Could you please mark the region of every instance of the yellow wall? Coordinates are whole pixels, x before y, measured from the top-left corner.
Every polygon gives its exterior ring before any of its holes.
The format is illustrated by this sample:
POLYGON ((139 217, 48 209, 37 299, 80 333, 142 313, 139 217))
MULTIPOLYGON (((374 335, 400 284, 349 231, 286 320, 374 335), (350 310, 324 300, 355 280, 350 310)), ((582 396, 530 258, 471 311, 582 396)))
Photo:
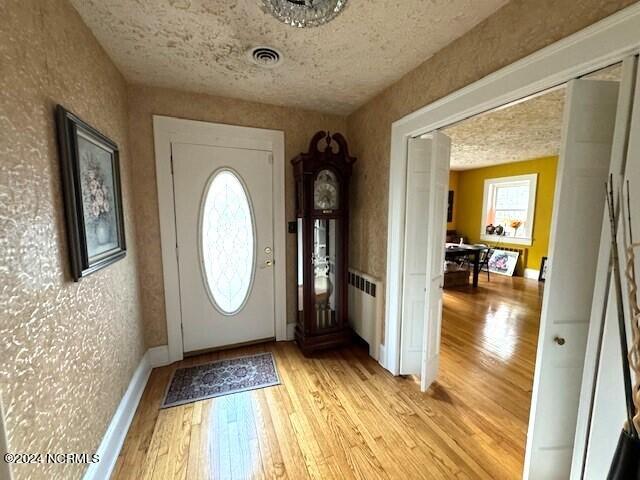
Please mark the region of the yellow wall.
POLYGON ((449 190, 453 190, 454 192, 453 217, 452 222, 448 222, 447 226, 447 230, 455 230, 456 228, 457 213, 458 201, 458 185, 459 171, 451 171, 449 177, 449 190))
MULTIPOLYGON (((554 156, 484 168, 462 171, 458 171, 458 187, 455 195, 456 213, 456 229, 468 242, 475 243, 480 242, 484 188, 484 179, 538 173, 533 232, 533 241, 531 246, 501 244, 503 245, 526 249, 527 253, 521 264, 528 268, 539 269, 542 256, 547 256, 557 167, 557 157, 554 156)), ((519 274, 522 274, 521 268, 519 274)))

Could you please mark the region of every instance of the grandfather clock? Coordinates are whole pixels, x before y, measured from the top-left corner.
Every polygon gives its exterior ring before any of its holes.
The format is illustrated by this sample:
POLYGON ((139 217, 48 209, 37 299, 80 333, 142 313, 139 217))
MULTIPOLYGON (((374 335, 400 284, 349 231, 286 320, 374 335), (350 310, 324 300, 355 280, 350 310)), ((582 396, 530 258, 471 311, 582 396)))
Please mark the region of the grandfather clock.
POLYGON ((311 141, 308 153, 301 154, 292 160, 296 184, 298 305, 295 338, 305 356, 318 350, 344 345, 350 342, 352 334, 348 324, 348 246, 349 214, 348 210, 349 182, 355 157, 350 157, 346 141, 341 134, 320 131, 315 134, 311 141))

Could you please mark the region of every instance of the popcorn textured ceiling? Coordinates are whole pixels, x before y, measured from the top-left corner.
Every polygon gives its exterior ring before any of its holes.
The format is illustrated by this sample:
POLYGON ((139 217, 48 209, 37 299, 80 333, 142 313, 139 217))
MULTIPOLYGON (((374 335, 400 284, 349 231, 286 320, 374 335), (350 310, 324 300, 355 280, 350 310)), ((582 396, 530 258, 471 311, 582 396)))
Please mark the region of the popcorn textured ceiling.
MULTIPOLYGON (((451 170, 463 170, 521 161, 555 155, 559 155, 564 106, 566 91, 566 84, 557 89, 548 91, 536 96, 475 116, 441 130, 451 138, 451 170)), ((621 64, 616 64, 585 76, 587 80, 620 81, 622 77, 621 64)))
MULTIPOLYGON (((129 82, 178 89, 341 114, 348 114, 504 5, 507 0, 350 0, 343 12, 329 24, 319 27, 300 29, 283 24, 263 11, 258 0, 70 0, 129 82), (285 55, 282 65, 274 69, 263 69, 250 63, 245 54, 250 47, 263 44, 277 48, 285 55)), ((456 59, 462 64, 474 59, 456 59)))
POLYGON ((558 155, 560 146, 562 118, 566 89, 563 87, 549 93, 500 109, 478 115, 443 129, 443 132, 451 138, 451 170, 462 170, 527 160, 547 156, 558 155))

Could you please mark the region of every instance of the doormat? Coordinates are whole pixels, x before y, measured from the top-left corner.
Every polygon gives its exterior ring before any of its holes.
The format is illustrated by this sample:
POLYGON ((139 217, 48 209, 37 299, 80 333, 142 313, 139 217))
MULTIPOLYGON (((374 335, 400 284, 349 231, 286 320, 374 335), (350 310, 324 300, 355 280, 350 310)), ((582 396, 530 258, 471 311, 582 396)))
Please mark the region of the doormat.
POLYGON ((280 381, 272 353, 268 352, 255 355, 221 360, 201 365, 176 369, 160 408, 165 408, 189 403, 210 398, 251 390, 263 388, 280 384, 280 381))

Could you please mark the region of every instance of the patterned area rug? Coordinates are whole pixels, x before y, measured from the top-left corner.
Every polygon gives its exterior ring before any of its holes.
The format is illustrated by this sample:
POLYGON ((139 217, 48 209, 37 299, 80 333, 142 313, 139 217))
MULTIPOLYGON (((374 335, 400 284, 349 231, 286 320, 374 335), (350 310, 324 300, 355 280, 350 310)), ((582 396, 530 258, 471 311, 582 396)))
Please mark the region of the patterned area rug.
POLYGON ((250 390, 262 388, 280 384, 279 378, 272 352, 248 356, 221 360, 202 365, 177 369, 170 383, 161 408, 165 408, 180 405, 214 397, 250 390))

